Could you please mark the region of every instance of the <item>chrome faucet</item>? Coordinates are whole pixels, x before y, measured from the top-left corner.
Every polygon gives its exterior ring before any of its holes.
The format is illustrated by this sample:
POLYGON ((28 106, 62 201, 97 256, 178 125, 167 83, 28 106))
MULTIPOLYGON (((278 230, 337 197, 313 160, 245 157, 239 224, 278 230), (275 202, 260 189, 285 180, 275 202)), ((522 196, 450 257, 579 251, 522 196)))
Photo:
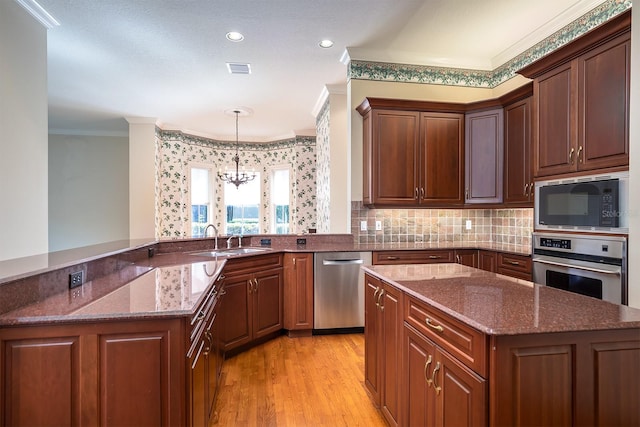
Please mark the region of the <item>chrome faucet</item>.
POLYGON ((238 247, 241 248, 242 248, 242 236, 240 235, 231 235, 227 240, 227 249, 229 249, 231 248, 232 240, 235 236, 236 237, 238 238, 238 247))
POLYGON ((212 227, 214 231, 214 235, 215 241, 214 246, 214 250, 218 250, 218 229, 213 224, 209 224, 205 227, 204 232, 204 237, 207 237, 207 234, 209 227, 212 227))

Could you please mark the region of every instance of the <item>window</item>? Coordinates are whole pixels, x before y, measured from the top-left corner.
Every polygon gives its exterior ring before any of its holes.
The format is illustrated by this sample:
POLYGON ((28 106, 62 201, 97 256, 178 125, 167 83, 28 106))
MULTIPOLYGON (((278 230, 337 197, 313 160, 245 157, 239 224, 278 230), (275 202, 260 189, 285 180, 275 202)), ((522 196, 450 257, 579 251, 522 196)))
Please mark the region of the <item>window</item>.
POLYGON ((236 234, 234 235, 260 234, 260 174, 256 173, 256 178, 236 188, 234 184, 224 183, 225 207, 225 234, 229 235, 236 234))
POLYGON ((191 167, 190 174, 191 214, 190 218, 191 228, 191 233, 192 237, 203 237, 205 228, 208 224, 213 222, 213 192, 212 177, 213 173, 211 169, 199 167, 191 167))
POLYGON ((288 234, 290 229, 289 200, 290 192, 289 179, 290 173, 288 168, 286 169, 278 169, 273 171, 271 192, 272 219, 271 224, 272 232, 276 234, 288 234))

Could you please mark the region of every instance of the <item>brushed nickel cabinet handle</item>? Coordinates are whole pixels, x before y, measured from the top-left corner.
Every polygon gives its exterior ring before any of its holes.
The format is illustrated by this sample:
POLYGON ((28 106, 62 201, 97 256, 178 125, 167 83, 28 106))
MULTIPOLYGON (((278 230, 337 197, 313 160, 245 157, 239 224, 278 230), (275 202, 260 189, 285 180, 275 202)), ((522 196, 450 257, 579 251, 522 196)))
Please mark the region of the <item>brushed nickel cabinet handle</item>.
POLYGON ((524 192, 523 194, 524 196, 528 196, 528 190, 529 184, 527 184, 529 183, 525 184, 524 188, 524 192))
POLYGON ((469 192, 468 188, 466 189, 465 190, 465 199, 469 199, 469 192))
POLYGON ((456 255, 456 261, 457 263, 461 263, 461 260, 460 255, 456 255))
POLYGON ((424 187, 421 187, 420 190, 421 198, 424 199, 425 197, 425 192, 424 187))
POLYGON ((573 165, 574 163, 573 158, 574 150, 575 152, 574 148, 571 148, 569 155, 570 164, 573 165))
POLYGON ((436 366, 432 374, 432 382, 437 395, 439 394, 442 388, 441 387, 437 385, 436 378, 437 373, 440 369, 441 365, 440 362, 437 362, 436 366))
POLYGON ((419 191, 418 187, 415 187, 415 197, 414 195, 415 200, 418 200, 419 198, 419 191))
POLYGON ((429 366, 432 362, 432 355, 429 355, 427 360, 425 364, 424 371, 424 375, 426 382, 429 388, 433 382, 431 378, 429 378, 428 373, 428 368, 429 366))
POLYGON ((427 258, 432 259, 439 259, 443 257, 435 255, 431 255, 427 258))
POLYGON ((379 307, 379 302, 377 300, 378 293, 380 292, 381 288, 378 286, 375 291, 373 296, 376 306, 379 307))
POLYGON ((519 262, 515 261, 511 261, 509 262, 511 265, 518 266, 521 264, 519 262))
POLYGON ((441 325, 435 325, 432 323, 430 318, 426 318, 425 321, 426 325, 435 330, 441 333, 445 330, 444 329, 441 325))
POLYGON ((385 292, 384 289, 381 289, 381 291, 378 296, 378 307, 381 309, 379 310, 384 310, 383 300, 382 299, 385 292))
POLYGON ((584 147, 580 146, 577 153, 577 157, 579 162, 581 163, 583 162, 582 155, 583 148, 584 147))
POLYGON ((387 260, 397 260, 400 259, 396 256, 387 256, 387 260))

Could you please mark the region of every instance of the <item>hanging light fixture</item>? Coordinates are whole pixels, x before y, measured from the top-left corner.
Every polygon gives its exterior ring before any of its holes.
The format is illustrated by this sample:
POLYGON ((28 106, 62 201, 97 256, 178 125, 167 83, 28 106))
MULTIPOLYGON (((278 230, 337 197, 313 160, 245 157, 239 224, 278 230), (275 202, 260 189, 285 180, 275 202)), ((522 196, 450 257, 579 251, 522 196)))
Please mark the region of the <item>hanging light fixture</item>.
POLYGON ((252 172, 247 173, 247 172, 239 170, 239 150, 238 127, 238 119, 241 111, 236 109, 232 111, 236 116, 236 153, 232 159, 235 163, 235 174, 227 171, 223 173, 218 172, 218 176, 222 181, 227 183, 234 184, 238 189, 240 185, 253 180, 256 176, 256 174, 252 172))

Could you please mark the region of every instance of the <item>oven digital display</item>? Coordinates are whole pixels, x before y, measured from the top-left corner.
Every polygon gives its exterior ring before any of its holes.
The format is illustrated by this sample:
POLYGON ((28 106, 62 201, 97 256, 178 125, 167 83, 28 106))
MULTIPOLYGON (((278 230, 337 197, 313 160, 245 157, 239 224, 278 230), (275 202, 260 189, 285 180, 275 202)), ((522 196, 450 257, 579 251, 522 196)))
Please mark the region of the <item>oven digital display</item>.
POLYGON ((545 247, 565 249, 571 249, 571 239, 560 239, 544 238, 540 237, 540 246, 545 247))

